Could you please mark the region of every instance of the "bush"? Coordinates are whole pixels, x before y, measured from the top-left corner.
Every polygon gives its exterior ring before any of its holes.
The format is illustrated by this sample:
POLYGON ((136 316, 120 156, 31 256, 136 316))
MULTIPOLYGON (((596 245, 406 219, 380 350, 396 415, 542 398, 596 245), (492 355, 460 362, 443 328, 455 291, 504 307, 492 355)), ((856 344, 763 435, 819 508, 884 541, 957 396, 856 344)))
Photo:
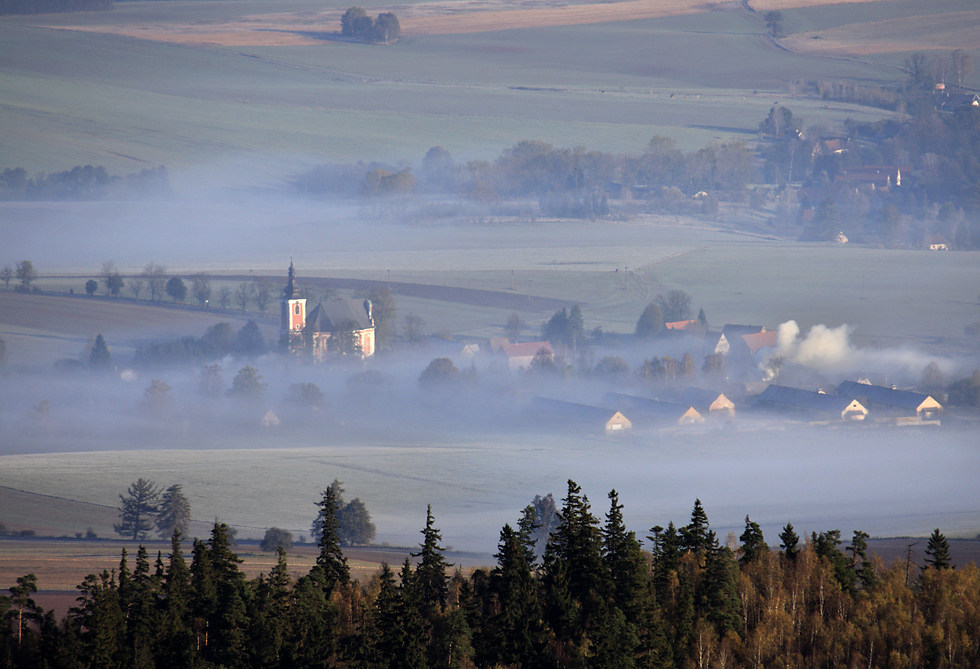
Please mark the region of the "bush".
POLYGON ((292 548, 293 542, 293 538, 290 531, 280 528, 274 527, 267 530, 260 544, 261 550, 268 552, 274 552, 280 547, 287 551, 292 548))

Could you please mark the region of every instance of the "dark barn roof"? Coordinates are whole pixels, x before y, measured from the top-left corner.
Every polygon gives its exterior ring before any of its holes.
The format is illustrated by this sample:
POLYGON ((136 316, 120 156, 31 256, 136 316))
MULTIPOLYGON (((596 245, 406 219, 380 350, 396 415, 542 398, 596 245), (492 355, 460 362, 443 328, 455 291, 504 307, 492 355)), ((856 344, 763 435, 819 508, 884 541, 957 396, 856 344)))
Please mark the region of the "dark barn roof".
POLYGON ((865 398, 871 403, 916 411, 930 396, 909 391, 898 390, 886 387, 859 383, 851 381, 844 381, 837 387, 836 394, 840 396, 860 400, 865 398))

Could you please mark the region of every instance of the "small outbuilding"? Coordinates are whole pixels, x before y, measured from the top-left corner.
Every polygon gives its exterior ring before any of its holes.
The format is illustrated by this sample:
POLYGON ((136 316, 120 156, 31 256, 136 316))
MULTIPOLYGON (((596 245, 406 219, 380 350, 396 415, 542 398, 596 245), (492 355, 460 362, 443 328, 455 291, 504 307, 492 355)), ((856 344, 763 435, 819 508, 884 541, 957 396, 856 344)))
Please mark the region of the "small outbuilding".
POLYGON ((506 340, 497 344, 494 350, 494 352, 506 357, 509 370, 515 370, 523 368, 528 368, 535 356, 541 352, 549 358, 553 359, 554 355, 554 351, 549 341, 542 341, 513 344, 506 340))
POLYGON ((274 427, 280 425, 280 420, 271 408, 264 415, 260 421, 260 427, 274 427))

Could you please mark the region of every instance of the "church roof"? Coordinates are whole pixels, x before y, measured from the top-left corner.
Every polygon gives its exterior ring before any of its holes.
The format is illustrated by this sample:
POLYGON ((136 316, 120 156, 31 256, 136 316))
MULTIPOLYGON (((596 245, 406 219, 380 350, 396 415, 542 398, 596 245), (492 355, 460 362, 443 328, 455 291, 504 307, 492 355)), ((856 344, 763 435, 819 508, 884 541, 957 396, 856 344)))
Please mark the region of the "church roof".
POLYGON ((374 323, 368 312, 368 301, 339 299, 320 303, 308 314, 306 321, 306 329, 315 332, 334 332, 349 322, 353 322, 357 330, 369 329, 374 327, 374 323))

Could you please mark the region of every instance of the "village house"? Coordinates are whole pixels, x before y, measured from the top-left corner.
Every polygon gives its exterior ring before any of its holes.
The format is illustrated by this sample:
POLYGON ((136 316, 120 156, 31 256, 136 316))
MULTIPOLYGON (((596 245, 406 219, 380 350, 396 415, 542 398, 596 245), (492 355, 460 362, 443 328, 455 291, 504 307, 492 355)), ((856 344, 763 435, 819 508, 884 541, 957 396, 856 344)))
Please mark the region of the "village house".
POLYGON ((837 387, 836 394, 841 397, 858 400, 867 407, 890 416, 905 417, 915 417, 921 420, 935 420, 943 413, 943 406, 931 396, 923 394, 864 383, 849 381, 844 381, 837 387))
POLYGON ((804 414, 826 419, 851 421, 864 420, 869 412, 859 401, 847 397, 770 384, 763 392, 756 397, 756 405, 765 407, 804 414))
POLYGON ((528 404, 528 412, 533 418, 542 423, 552 425, 566 429, 584 429, 588 431, 596 432, 601 430, 606 433, 617 432, 632 429, 632 422, 617 410, 613 410, 537 396, 528 404))
POLYGON ((533 359, 538 353, 543 351, 543 355, 553 359, 555 354, 550 341, 542 341, 513 344, 507 338, 495 338, 489 340, 489 349, 493 354, 505 357, 507 361, 508 369, 515 370, 529 368, 533 359))
POLYGON ((715 391, 708 390, 691 386, 685 389, 678 397, 678 403, 690 405, 703 415, 714 417, 735 418, 735 405, 725 394, 715 391))
POLYGON ((307 313, 307 299, 299 298, 296 290, 294 268, 291 262, 288 274, 288 280, 281 299, 280 336, 280 345, 293 355, 309 354, 314 361, 321 362, 330 355, 329 339, 344 330, 351 332, 362 358, 373 356, 375 351, 375 327, 370 300, 346 300, 340 299, 319 303, 307 313))
POLYGON ((704 417, 695 409, 689 405, 685 404, 656 400, 613 392, 609 392, 604 396, 603 403, 607 408, 623 409, 632 416, 634 423, 649 425, 687 425, 704 423, 704 417))

